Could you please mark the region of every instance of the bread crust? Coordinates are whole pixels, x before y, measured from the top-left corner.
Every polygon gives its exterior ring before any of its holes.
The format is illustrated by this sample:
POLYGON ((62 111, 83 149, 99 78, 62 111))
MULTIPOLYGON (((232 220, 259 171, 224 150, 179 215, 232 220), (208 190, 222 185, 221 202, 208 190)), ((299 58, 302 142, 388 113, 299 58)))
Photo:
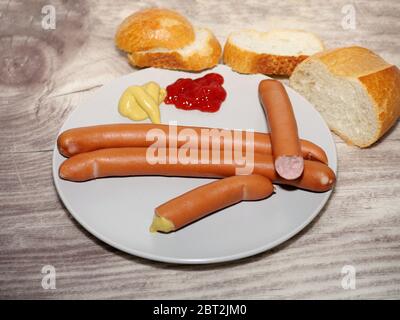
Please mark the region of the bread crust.
POLYGON ((349 47, 345 47, 326 50, 315 54, 311 56, 314 59, 318 59, 323 62, 330 72, 338 76, 351 77, 359 77, 377 72, 392 65, 385 61, 379 56, 370 50, 359 46, 351 46, 349 47))
POLYGON ((213 67, 218 64, 221 53, 221 47, 218 41, 211 31, 208 30, 209 34, 208 43, 207 54, 204 55, 196 52, 189 56, 182 56, 178 51, 164 52, 133 52, 127 55, 129 62, 134 66, 142 68, 145 67, 154 67, 178 70, 199 71, 213 67))
POLYGON ((400 116, 400 71, 396 66, 392 65, 384 69, 369 75, 360 77, 357 79, 361 82, 371 98, 374 102, 375 113, 379 127, 375 136, 369 143, 364 146, 359 147, 367 147, 374 143, 381 137, 393 126, 400 116))
POLYGON ((168 9, 156 8, 151 8, 136 12, 125 19, 118 28, 115 38, 115 42, 118 48, 126 52, 143 51, 158 48, 163 48, 172 50, 184 47, 194 41, 195 37, 194 29, 192 25, 185 17, 174 11, 168 9))
POLYGON ((231 43, 228 39, 224 47, 223 58, 224 63, 231 67, 235 71, 246 74, 253 74, 258 73, 274 75, 290 76, 297 65, 308 57, 307 55, 293 56, 283 56, 268 54, 261 54, 243 49, 231 43))
MULTIPOLYGON (((373 104, 376 118, 377 128, 376 132, 372 138, 367 142, 362 144, 354 142, 343 133, 331 128, 337 134, 348 144, 355 145, 361 148, 369 147, 378 140, 390 129, 400 116, 400 70, 395 66, 388 63, 375 53, 365 48, 357 46, 339 48, 325 51, 312 55, 303 62, 304 64, 310 61, 318 61, 324 65, 331 74, 338 77, 342 77, 358 81, 365 89, 373 104)), ((300 64, 297 70, 301 69, 302 64, 300 64)))

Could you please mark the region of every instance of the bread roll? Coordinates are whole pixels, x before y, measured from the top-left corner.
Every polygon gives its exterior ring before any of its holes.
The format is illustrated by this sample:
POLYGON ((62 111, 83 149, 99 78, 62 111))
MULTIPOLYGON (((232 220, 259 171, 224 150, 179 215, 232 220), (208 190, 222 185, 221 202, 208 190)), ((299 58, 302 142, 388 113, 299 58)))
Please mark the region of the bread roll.
POLYGON ((268 32, 261 32, 253 30, 242 30, 240 31, 231 33, 226 42, 224 49, 223 57, 224 63, 228 65, 234 70, 240 73, 250 74, 259 73, 273 75, 278 75, 289 76, 297 65, 309 56, 324 49, 323 43, 313 34, 308 32, 297 30, 276 30, 268 32))
POLYGON ((115 42, 118 48, 127 52, 129 62, 136 67, 153 67, 193 71, 200 71, 205 69, 214 67, 219 61, 221 54, 221 47, 218 41, 212 32, 205 28, 196 28, 184 17, 178 13, 167 9, 155 8, 140 11, 130 16, 124 20, 118 29, 115 38, 115 42))
POLYGON ((330 50, 313 55, 297 66, 290 78, 290 86, 308 99, 322 115, 331 129, 340 136, 348 143, 361 147, 367 147, 371 145, 384 135, 400 116, 400 72, 397 67, 386 62, 376 54, 365 48, 353 46, 330 50))

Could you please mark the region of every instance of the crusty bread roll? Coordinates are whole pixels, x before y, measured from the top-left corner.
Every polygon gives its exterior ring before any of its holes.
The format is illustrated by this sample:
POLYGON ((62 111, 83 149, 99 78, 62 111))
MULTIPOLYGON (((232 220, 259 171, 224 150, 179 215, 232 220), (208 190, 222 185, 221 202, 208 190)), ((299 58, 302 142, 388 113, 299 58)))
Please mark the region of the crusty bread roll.
POLYGON ((396 122, 400 115, 400 72, 397 67, 386 62, 380 57, 371 51, 362 47, 352 46, 353 47, 340 48, 319 53, 312 56, 297 66, 290 79, 290 86, 306 97, 322 115, 332 130, 344 139, 347 143, 362 147, 368 147, 379 139, 396 122))
POLYGON ((247 74, 260 73, 264 74, 289 76, 297 65, 309 56, 324 49, 323 43, 313 34, 308 32, 296 30, 276 30, 268 32, 261 32, 253 30, 243 30, 231 33, 226 42, 224 49, 223 57, 224 63, 228 65, 234 70, 238 72, 247 74))
POLYGON ((211 31, 205 28, 194 28, 187 19, 178 13, 167 9, 153 8, 137 12, 125 19, 119 27, 115 37, 115 42, 118 48, 128 53, 128 60, 133 66, 140 67, 153 67, 184 70, 195 71, 200 71, 214 66, 218 63, 221 53, 221 47, 218 41, 211 31))

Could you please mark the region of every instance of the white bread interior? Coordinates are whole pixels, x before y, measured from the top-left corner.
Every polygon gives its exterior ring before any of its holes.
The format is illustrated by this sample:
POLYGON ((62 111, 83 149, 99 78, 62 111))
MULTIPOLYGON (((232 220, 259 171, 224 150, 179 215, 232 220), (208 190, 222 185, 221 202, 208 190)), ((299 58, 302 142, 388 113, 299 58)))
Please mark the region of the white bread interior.
POLYGON ((205 28, 194 28, 195 32, 195 38, 193 42, 179 49, 171 50, 164 48, 154 48, 144 51, 133 52, 128 54, 128 59, 134 66, 145 67, 151 66, 164 68, 185 70, 198 71, 212 67, 219 63, 218 62, 221 54, 221 46, 211 31, 205 28))
POLYGON ((261 32, 254 30, 243 30, 231 33, 227 40, 224 50, 224 62, 234 70, 241 73, 260 73, 276 75, 290 75, 295 67, 299 63, 311 55, 324 49, 324 45, 318 37, 311 33, 298 30, 275 30, 268 32, 261 32))
POLYGON ((325 119, 329 127, 347 142, 360 147, 365 147, 369 146, 379 139, 397 120, 400 114, 400 73, 398 68, 389 64, 369 50, 358 47, 350 47, 331 50, 312 56, 297 66, 290 79, 290 86, 304 96, 312 103, 325 119))
POLYGON ((260 32, 253 30, 244 30, 232 33, 228 40, 233 44, 241 48, 261 54, 263 53, 275 55, 288 56, 311 55, 323 49, 323 46, 321 42, 314 34, 302 31, 294 30, 276 30, 268 32, 260 32))

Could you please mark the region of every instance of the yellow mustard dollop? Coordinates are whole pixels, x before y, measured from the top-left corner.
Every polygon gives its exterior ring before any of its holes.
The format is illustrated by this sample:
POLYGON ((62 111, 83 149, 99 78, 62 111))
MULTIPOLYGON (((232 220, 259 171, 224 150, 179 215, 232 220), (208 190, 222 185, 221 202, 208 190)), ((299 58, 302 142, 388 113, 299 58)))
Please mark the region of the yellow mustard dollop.
POLYGON ((149 118, 152 122, 157 124, 161 122, 160 115, 160 105, 165 98, 166 94, 166 90, 162 88, 155 82, 151 81, 141 86, 130 86, 124 91, 119 100, 118 109, 121 115, 135 121, 140 121, 149 118))

